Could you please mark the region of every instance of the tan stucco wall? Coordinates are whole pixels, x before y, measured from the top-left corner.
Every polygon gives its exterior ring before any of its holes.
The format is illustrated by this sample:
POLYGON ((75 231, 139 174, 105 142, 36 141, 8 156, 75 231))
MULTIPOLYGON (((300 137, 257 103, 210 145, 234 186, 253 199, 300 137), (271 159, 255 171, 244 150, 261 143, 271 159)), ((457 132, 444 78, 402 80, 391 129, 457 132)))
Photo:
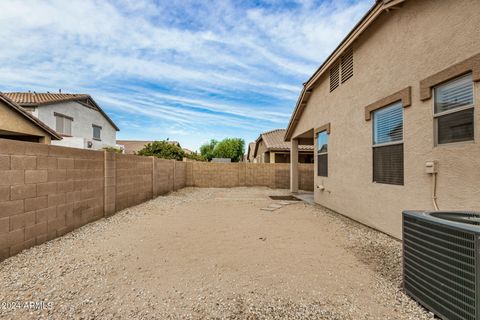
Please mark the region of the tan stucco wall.
POLYGON ((434 147, 433 99, 422 102, 419 97, 421 80, 480 52, 480 3, 476 0, 447 0, 441 1, 429 0, 417 1, 411 0, 406 2, 401 9, 382 14, 354 44, 354 76, 330 94, 329 89, 328 75, 323 75, 318 86, 314 91, 294 132, 293 137, 330 122, 331 130, 329 145, 329 178, 315 177, 315 185, 325 185, 325 191, 314 190, 316 202, 392 235, 401 238, 401 211, 407 209, 419 209, 432 210, 431 191, 432 177, 424 172, 425 161, 436 159, 439 163, 438 188, 438 203, 441 210, 480 210, 480 120, 479 115, 480 83, 475 83, 476 104, 475 117, 475 142, 451 144, 434 147), (412 86, 412 105, 404 110, 404 141, 405 185, 401 186, 372 183, 372 121, 365 121, 364 107, 407 86, 412 86))
POLYGON ((42 143, 50 144, 50 136, 46 135, 46 133, 24 117, 1 101, 0 102, 0 130, 8 131, 23 134, 37 136, 41 138, 40 141, 42 143))
POLYGON ((268 163, 270 162, 269 153, 263 140, 261 140, 258 144, 257 151, 255 159, 257 160, 257 163, 268 163))

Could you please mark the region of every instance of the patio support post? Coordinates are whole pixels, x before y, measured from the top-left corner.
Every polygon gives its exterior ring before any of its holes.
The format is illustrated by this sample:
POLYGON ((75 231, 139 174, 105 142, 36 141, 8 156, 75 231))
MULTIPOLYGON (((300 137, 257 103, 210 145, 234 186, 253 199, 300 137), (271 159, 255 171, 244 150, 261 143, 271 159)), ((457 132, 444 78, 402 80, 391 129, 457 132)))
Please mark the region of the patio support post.
POLYGON ((270 163, 275 163, 275 152, 270 152, 270 163))
POLYGON ((290 175, 290 190, 293 194, 298 192, 298 140, 296 139, 291 139, 291 144, 290 175))

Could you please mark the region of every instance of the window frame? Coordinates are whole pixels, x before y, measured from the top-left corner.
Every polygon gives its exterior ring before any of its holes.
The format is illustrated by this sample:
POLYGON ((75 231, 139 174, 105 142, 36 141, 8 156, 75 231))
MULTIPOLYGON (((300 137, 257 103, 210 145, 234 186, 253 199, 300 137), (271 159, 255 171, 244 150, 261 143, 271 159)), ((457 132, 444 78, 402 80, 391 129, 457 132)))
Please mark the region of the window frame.
POLYGON ((102 133, 101 135, 102 131, 102 127, 98 125, 92 124, 92 139, 97 141, 101 141, 102 139, 101 140, 102 133), (95 137, 95 129, 99 129, 99 138, 95 137))
POLYGON ((405 113, 404 111, 405 107, 402 102, 403 101, 399 100, 388 104, 382 107, 377 108, 371 112, 370 116, 372 121, 372 164, 372 183, 385 185, 400 186, 405 186, 405 162, 404 145, 405 125, 404 127, 405 121, 405 113), (395 145, 403 145, 403 150, 402 154, 403 158, 403 173, 402 184, 396 184, 392 183, 380 182, 375 180, 375 160, 374 153, 376 148, 386 147, 388 146, 392 146, 395 145), (388 142, 380 143, 375 144, 375 113, 386 108, 394 106, 395 105, 399 105, 402 113, 402 140, 388 142))
POLYGON ((454 144, 458 144, 471 143, 475 142, 475 124, 476 114, 475 110, 476 100, 475 83, 472 72, 468 72, 463 74, 456 76, 445 81, 437 84, 431 87, 432 95, 432 109, 433 119, 434 141, 434 145, 435 147, 454 144), (435 109, 437 92, 437 88, 450 83, 459 79, 467 76, 471 76, 472 78, 471 84, 473 101, 472 104, 459 107, 437 113, 435 109), (443 116, 449 115, 467 110, 471 110, 469 109, 473 109, 473 135, 472 139, 468 140, 452 142, 439 143, 439 134, 438 119, 443 116))
POLYGON ((315 137, 315 150, 316 156, 314 161, 316 161, 317 174, 315 175, 318 177, 327 177, 329 176, 328 159, 329 150, 328 149, 331 131, 330 130, 330 123, 318 128, 314 131, 315 137), (328 151, 319 153, 319 147, 318 143, 319 139, 318 140, 319 135, 323 133, 324 131, 327 137, 327 150, 328 151), (318 170, 319 162, 319 156, 322 155, 326 155, 327 161, 326 175, 320 175, 320 170, 318 170))

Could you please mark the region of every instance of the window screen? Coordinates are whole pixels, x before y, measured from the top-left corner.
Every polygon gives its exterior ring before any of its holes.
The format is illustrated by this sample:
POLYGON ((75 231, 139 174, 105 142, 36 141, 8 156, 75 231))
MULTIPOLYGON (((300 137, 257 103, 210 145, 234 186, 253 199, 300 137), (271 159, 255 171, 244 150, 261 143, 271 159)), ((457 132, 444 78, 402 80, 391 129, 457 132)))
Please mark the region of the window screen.
POLYGON ((317 175, 320 176, 328 177, 328 135, 327 131, 322 131, 317 134, 317 175))
POLYGON ((59 114, 55 114, 56 124, 56 131, 61 134, 71 136, 71 128, 73 119, 59 114))
POLYGON ((403 143, 377 147, 373 148, 373 159, 374 163, 373 180, 378 183, 400 185, 404 185, 404 170, 403 143))
POLYGON ((437 138, 439 144, 472 140, 474 139, 474 109, 470 108, 465 110, 441 116, 437 118, 437 122, 438 134, 437 138))
POLYGON ((473 83, 471 74, 460 77, 434 88, 435 104, 434 108, 437 134, 437 144, 474 140, 474 106, 473 83))
POLYGON ((404 167, 403 144, 403 107, 401 103, 396 103, 373 112, 373 181, 379 183, 399 185, 404 185, 404 167))

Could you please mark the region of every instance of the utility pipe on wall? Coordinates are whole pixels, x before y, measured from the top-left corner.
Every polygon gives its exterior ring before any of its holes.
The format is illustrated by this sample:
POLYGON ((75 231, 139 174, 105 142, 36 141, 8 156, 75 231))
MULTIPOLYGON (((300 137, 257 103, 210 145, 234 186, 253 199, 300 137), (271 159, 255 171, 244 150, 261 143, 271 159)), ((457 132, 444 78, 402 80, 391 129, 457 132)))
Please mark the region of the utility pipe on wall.
POLYGON ((439 211, 439 208, 437 202, 436 188, 437 182, 437 174, 436 172, 432 174, 432 199, 433 205, 436 211, 439 211))
POLYGON ((438 166, 438 162, 436 161, 427 161, 425 164, 425 172, 432 175, 432 202, 435 210, 439 212, 439 208, 437 202, 437 182, 438 166))

